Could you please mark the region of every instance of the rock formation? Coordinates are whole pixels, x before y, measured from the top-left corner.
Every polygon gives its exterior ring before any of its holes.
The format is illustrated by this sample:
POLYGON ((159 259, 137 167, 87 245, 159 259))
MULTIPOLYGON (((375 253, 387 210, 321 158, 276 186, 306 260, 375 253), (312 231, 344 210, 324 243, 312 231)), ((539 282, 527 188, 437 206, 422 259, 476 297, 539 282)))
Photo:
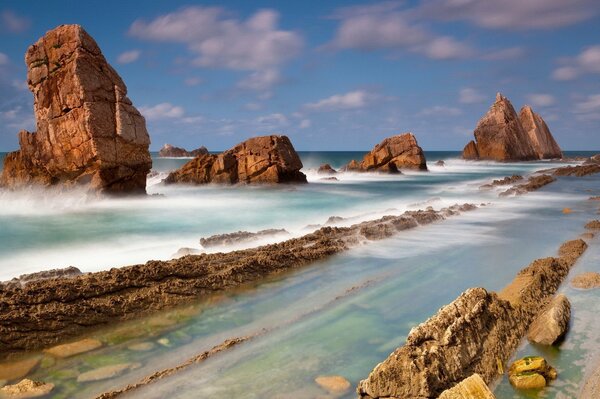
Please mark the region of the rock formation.
POLYGON ((148 149, 150 142, 144 119, 127 97, 126 86, 116 72, 107 62, 93 38, 80 25, 62 25, 50 31, 27 50, 25 59, 28 69, 28 85, 34 96, 34 110, 38 132, 21 131, 19 135, 20 149, 7 155, 0 181, 0 185, 11 188, 15 188, 33 184, 45 186, 58 185, 83 185, 94 191, 110 193, 145 193, 146 176, 151 167, 151 158, 148 149))
POLYGON ((569 301, 565 295, 559 294, 554 298, 543 312, 537 316, 531 325, 527 336, 530 342, 545 345, 552 345, 559 341, 566 333, 568 329, 571 313, 571 306, 569 301))
POLYGON ((427 170, 426 160, 423 151, 419 146, 415 137, 411 132, 398 135, 386 138, 382 142, 375 146, 373 150, 366 155, 360 163, 354 160, 345 166, 343 170, 361 172, 374 172, 397 173, 402 169, 406 169, 427 170))
POLYGON ((562 151, 554 139, 543 119, 528 106, 524 106, 518 115, 509 100, 498 92, 495 102, 478 124, 474 132, 475 140, 468 143, 463 150, 463 158, 468 160, 481 159, 485 160, 508 161, 531 160, 562 157, 562 151))
POLYGON ((483 380, 479 374, 476 373, 465 379, 453 387, 443 392, 439 397, 439 399, 496 399, 492 392, 483 380))
POLYGON ((306 183, 306 177, 300 170, 303 166, 299 157, 287 136, 272 135, 251 138, 220 154, 201 154, 172 173, 165 180, 165 184, 180 183, 195 184, 218 183, 232 184, 241 183, 306 183))
POLYGON ((360 398, 387 399, 434 398, 474 373, 478 373, 488 384, 493 381, 517 347, 533 319, 548 302, 575 262, 587 247, 583 240, 574 240, 563 244, 559 250, 559 257, 538 259, 521 271, 513 281, 499 295, 481 288, 473 288, 466 291, 450 304, 441 308, 436 315, 411 330, 404 346, 400 347, 374 369, 367 379, 360 382, 357 391, 360 398))
POLYGON ((267 229, 256 232, 240 231, 233 233, 220 234, 200 239, 200 244, 205 248, 220 246, 237 245, 250 243, 267 237, 286 236, 290 234, 284 229, 267 229))
POLYGON ((176 147, 170 144, 165 144, 159 151, 159 157, 175 157, 173 158, 182 157, 195 157, 200 155, 204 155, 209 153, 206 147, 203 146, 197 149, 190 151, 185 150, 184 148, 176 147))

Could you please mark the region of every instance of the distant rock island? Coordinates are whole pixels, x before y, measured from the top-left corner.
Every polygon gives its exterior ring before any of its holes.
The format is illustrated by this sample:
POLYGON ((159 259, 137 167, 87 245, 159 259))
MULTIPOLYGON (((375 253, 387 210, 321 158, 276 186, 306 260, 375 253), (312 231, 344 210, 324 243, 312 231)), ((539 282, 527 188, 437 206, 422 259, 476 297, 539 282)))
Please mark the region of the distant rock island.
POLYGON ((220 154, 201 154, 184 165, 179 169, 169 174, 165 180, 166 184, 178 183, 195 184, 219 183, 229 184, 244 183, 248 184, 261 183, 307 183, 306 176, 300 171, 303 165, 288 136, 271 135, 251 138, 220 154))
POLYGON ((159 157, 172 157, 176 158, 181 157, 195 157, 199 155, 203 155, 209 153, 206 147, 203 146, 197 149, 191 151, 187 151, 186 149, 179 147, 174 146, 170 144, 165 144, 159 151, 159 157))
POLYGON ((23 130, 19 134, 20 150, 8 154, 5 160, 0 185, 10 188, 15 188, 35 184, 45 186, 63 185, 68 186, 86 186, 93 191, 118 194, 125 193, 145 193, 146 177, 152 165, 149 149, 150 140, 144 118, 127 97, 127 88, 117 73, 107 62, 95 40, 80 25, 62 25, 50 31, 27 50, 25 59, 28 70, 28 85, 34 96, 34 110, 38 132, 32 133, 23 130))
POLYGON ((373 150, 366 154, 361 162, 353 160, 344 167, 344 170, 356 172, 376 172, 399 173, 401 169, 405 169, 427 170, 426 159, 424 154, 415 137, 411 132, 385 138, 382 142, 375 146, 373 150))
POLYGON ((463 158, 473 160, 520 161, 558 158, 562 158, 562 151, 552 135, 544 120, 527 105, 522 108, 519 114, 517 114, 510 101, 499 92, 495 102, 478 124, 474 132, 475 140, 468 143, 463 150, 463 158))

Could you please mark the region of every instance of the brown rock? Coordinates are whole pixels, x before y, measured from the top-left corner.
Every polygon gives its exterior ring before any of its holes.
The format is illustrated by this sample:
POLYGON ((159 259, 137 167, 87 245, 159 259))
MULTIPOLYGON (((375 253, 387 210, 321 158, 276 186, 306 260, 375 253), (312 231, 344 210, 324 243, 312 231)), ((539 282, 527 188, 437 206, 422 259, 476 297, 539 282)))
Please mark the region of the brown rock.
POLYGON ((529 356, 515 361, 510 367, 508 372, 511 385, 518 389, 540 389, 545 387, 548 381, 556 379, 557 375, 556 370, 547 364, 546 360, 544 358, 537 356, 529 356))
POLYGON ((165 144, 159 151, 159 157, 175 157, 173 158, 182 157, 195 157, 200 155, 204 155, 209 153, 207 149, 203 146, 195 150, 189 151, 185 150, 184 148, 176 147, 170 144, 165 144))
POLYGON ((166 184, 179 183, 197 184, 216 183, 234 184, 239 183, 306 183, 306 177, 300 170, 303 166, 289 139, 285 136, 272 135, 251 138, 220 154, 201 154, 183 166, 178 170, 169 174, 165 180, 166 184))
POLYGON ((463 380, 452 388, 444 391, 439 397, 439 399, 496 399, 492 392, 483 380, 479 374, 476 373, 471 376, 463 380))
POLYGON ((330 164, 322 164, 318 169, 317 173, 321 175, 332 175, 337 173, 337 171, 333 168, 332 168, 330 164))
POLYGON ((406 169, 427 170, 425 155, 419 146, 415 137, 411 132, 398 135, 386 138, 382 142, 375 146, 373 150, 367 154, 360 163, 353 160, 343 169, 350 171, 373 172, 397 173, 402 169, 406 169))
POLYGON ((0 389, 0 393, 4 397, 18 399, 32 398, 41 397, 47 395, 54 389, 54 384, 37 381, 33 381, 28 379, 25 379, 14 385, 7 385, 0 389))
POLYGON ((76 186, 83 185, 96 192, 117 193, 145 193, 146 176, 152 166, 148 149, 150 142, 143 117, 128 99, 126 86, 116 72, 107 62, 96 43, 80 25, 62 25, 50 31, 35 44, 28 49, 25 57, 28 70, 28 85, 34 96, 34 111, 38 130, 35 134, 23 130, 19 134, 20 150, 6 155, 0 185, 15 188, 33 184, 45 186, 56 185, 76 186))
POLYGON ((83 353, 91 351, 102 347, 102 342, 95 339, 87 338, 82 340, 70 343, 59 345, 45 350, 45 352, 53 356, 60 358, 65 358, 77 355, 83 353))
POLYGON ((92 382, 97 381, 104 380, 117 377, 129 371, 140 367, 141 365, 138 363, 125 363, 123 364, 119 364, 106 366, 102 367, 80 374, 77 378, 77 382, 92 382))
POLYGON ((600 273, 594 272, 588 272, 577 275, 571 281, 571 285, 576 288, 583 289, 591 289, 600 287, 600 273))
POLYGON ((332 394, 338 394, 343 393, 349 390, 351 386, 350 382, 345 378, 341 376, 320 376, 315 379, 315 381, 318 385, 328 392, 332 394))
POLYGON ((528 192, 535 191, 543 187, 556 181, 556 178, 549 175, 543 175, 531 176, 526 183, 520 184, 513 187, 499 194, 499 196, 520 195, 526 194, 528 192))
POLYGON ((434 164, 437 166, 445 166, 445 162, 443 160, 439 160, 434 164))
POLYGON ((527 336, 530 342, 545 345, 552 345, 558 342, 566 333, 568 329, 571 313, 571 308, 569 300, 563 294, 559 294, 549 304, 536 318, 531 325, 527 336))
POLYGON ((585 164, 583 165, 571 166, 567 166, 556 169, 553 173, 556 176, 572 176, 581 177, 593 174, 600 173, 600 164, 585 164))
POLYGON ((0 364, 0 380, 5 380, 10 381, 18 379, 26 376, 38 365, 40 361, 40 357, 38 356, 22 360, 3 363, 0 364))
POLYGON ((463 159, 480 159, 502 161, 509 161, 530 160, 561 157, 562 153, 542 118, 531 110, 530 106, 524 106, 519 116, 507 98, 498 93, 495 102, 486 114, 479 122, 474 132, 475 140, 468 143, 463 152, 463 159))
POLYGON ((599 230, 600 228, 600 220, 593 220, 589 222, 585 225, 586 230, 587 229, 594 230, 599 230))
POLYGON ((205 238, 200 238, 200 243, 204 248, 241 244, 259 240, 259 239, 272 236, 279 236, 290 235, 285 229, 266 229, 256 232, 240 231, 233 233, 215 235, 205 238))

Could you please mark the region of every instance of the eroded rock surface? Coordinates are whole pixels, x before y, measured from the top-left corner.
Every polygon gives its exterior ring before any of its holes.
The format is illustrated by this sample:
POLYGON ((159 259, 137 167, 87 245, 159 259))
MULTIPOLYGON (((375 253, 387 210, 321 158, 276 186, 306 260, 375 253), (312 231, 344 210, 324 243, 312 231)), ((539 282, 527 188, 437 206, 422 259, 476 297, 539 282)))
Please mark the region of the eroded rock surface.
POLYGON ((538 175, 532 176, 524 183, 516 185, 509 189, 499 194, 500 196, 521 195, 525 194, 532 191, 535 191, 547 185, 556 181, 556 178, 550 175, 542 174, 544 175, 538 175))
POLYGON ((170 144, 165 144, 159 151, 159 157, 171 157, 175 158, 182 157, 195 157, 200 155, 204 155, 209 153, 206 147, 203 146, 197 149, 191 151, 187 151, 186 149, 179 147, 174 146, 170 144))
POLYGON ((519 119, 533 146, 539 159, 545 159, 562 158, 562 151, 552 135, 547 125, 540 115, 534 112, 530 106, 526 105, 520 110, 519 119))
POLYGON ((37 381, 33 381, 28 379, 24 379, 17 384, 4 386, 0 390, 0 394, 4 397, 16 399, 21 399, 42 397, 48 395, 54 388, 54 384, 37 381))
POLYGON ((442 393, 438 399, 496 399, 492 392, 483 380, 480 375, 476 373, 465 379, 458 384, 442 393))
POLYGON ((411 132, 398 135, 386 138, 382 142, 375 146, 373 150, 366 155, 361 162, 351 161, 344 169, 348 171, 369 172, 397 173, 402 169, 428 170, 427 168, 425 156, 415 137, 411 132))
POLYGON ((300 170, 303 166, 301 161, 292 144, 287 136, 270 135, 251 138, 220 154, 201 154, 175 171, 169 174, 165 180, 166 184, 180 183, 193 184, 219 183, 224 184, 249 183, 306 183, 306 177, 300 170))
POLYGON ((10 188, 16 188, 31 185, 51 186, 55 185, 84 186, 94 191, 118 194, 127 193, 145 193, 146 177, 151 167, 151 158, 148 149, 150 142, 144 119, 127 96, 127 88, 117 73, 107 62, 93 38, 80 25, 62 25, 50 31, 27 50, 25 59, 28 70, 28 85, 34 96, 34 110, 37 128, 35 133, 24 131, 19 132, 20 150, 6 155, 0 185, 10 188))
POLYGON ((239 231, 234 233, 230 233, 215 235, 205 238, 200 238, 200 243, 204 248, 208 248, 218 246, 225 246, 241 244, 252 242, 267 237, 271 236, 290 235, 285 229, 266 229, 257 232, 239 231))
POLYGON ((530 342, 545 345, 552 345, 558 342, 566 333, 568 329, 571 313, 571 306, 569 301, 565 295, 559 294, 549 304, 535 319, 531 325, 527 336, 530 342))

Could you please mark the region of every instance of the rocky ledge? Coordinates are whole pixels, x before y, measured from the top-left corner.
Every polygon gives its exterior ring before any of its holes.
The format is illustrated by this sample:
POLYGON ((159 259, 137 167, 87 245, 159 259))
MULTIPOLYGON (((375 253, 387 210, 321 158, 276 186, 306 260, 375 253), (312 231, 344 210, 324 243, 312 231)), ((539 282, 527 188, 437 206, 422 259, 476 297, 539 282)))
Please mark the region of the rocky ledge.
POLYGON ((356 224, 349 227, 324 227, 304 236, 256 248, 226 253, 191 255, 168 261, 150 261, 144 264, 63 278, 36 280, 22 284, 0 284, 0 333, 3 352, 31 349, 49 346, 82 333, 88 328, 103 325, 112 321, 129 319, 169 307, 197 300, 216 291, 234 288, 272 274, 300 267, 325 258, 350 248, 364 241, 384 239, 404 230, 442 220, 449 216, 474 209, 474 205, 465 204, 436 211, 432 208, 416 211, 408 211, 399 216, 386 216, 380 219, 356 224))
POLYGON ((500 293, 489 292, 482 288, 473 288, 466 291, 450 304, 441 308, 436 315, 411 330, 404 346, 400 347, 374 369, 368 377, 359 383, 357 390, 360 398, 411 399, 436 398, 445 390, 449 389, 475 373, 479 374, 487 384, 491 383, 504 368, 506 363, 518 346, 534 318, 546 306, 573 265, 588 246, 583 240, 574 240, 563 244, 559 250, 559 256, 536 260, 520 272, 512 282, 500 293))
POLYGON ((175 171, 169 174, 164 183, 169 184, 177 183, 194 184, 221 183, 229 184, 244 183, 306 183, 306 177, 300 170, 303 166, 301 161, 292 144, 287 136, 270 135, 251 138, 220 154, 201 154, 175 171))
POLYGON ((180 147, 176 147, 170 144, 165 144, 159 151, 159 157, 171 157, 175 158, 188 157, 195 157, 200 155, 204 155, 209 153, 206 147, 203 146, 197 149, 191 151, 187 151, 186 149, 180 147))
POLYGON ((25 59, 28 70, 27 83, 34 96, 34 110, 37 132, 20 131, 19 136, 20 149, 6 156, 0 182, 0 186, 15 188, 31 185, 52 186, 56 185, 75 186, 84 186, 93 191, 116 194, 145 193, 146 177, 152 164, 148 149, 150 142, 144 118, 132 104, 127 95, 127 88, 117 73, 107 62, 94 39, 80 25, 62 25, 50 31, 27 50, 25 59))
POLYGON ((254 242, 262 238, 280 236, 290 234, 284 229, 266 229, 256 232, 240 231, 233 233, 215 235, 200 239, 200 244, 205 248, 243 244, 254 242))
POLYGON ((375 146, 373 150, 366 154, 361 163, 353 160, 344 167, 344 170, 355 172, 374 172, 397 173, 402 169, 428 170, 427 168, 425 156, 415 137, 411 132, 398 135, 386 138, 382 142, 375 146))

